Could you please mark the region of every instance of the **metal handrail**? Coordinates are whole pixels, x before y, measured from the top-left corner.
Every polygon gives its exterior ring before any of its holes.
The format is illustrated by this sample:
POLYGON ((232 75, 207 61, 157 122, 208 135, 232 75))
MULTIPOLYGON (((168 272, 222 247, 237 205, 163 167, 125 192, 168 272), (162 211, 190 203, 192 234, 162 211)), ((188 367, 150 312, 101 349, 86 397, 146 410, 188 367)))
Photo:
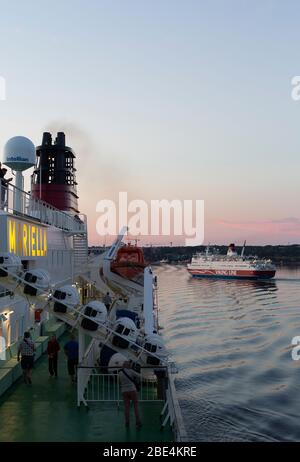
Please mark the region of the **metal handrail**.
MULTIPOLYGON (((90 369, 103 368, 108 369, 119 370, 123 369, 123 366, 107 366, 99 364, 98 364, 94 366, 83 366, 79 364, 77 367, 77 369, 90 369)), ((165 369, 167 372, 167 366, 163 366, 160 365, 156 366, 140 366, 140 369, 149 369, 153 370, 160 369, 165 369)))
MULTIPOLYGON (((81 402, 87 406, 89 402, 113 401, 120 402, 120 384, 118 372, 114 373, 104 372, 97 372, 98 367, 85 368, 78 366, 77 369, 77 381, 78 385, 77 404, 79 407, 81 402)), ((144 402, 163 402, 164 398, 157 396, 157 388, 158 382, 156 378, 154 379, 140 374, 140 379, 141 387, 139 392, 139 401, 144 402)), ((121 369, 117 367, 113 369, 121 369)))
POLYGON ((25 217, 29 217, 40 222, 41 223, 51 225, 70 232, 86 233, 87 228, 86 223, 86 216, 82 214, 75 216, 69 215, 69 214, 58 209, 52 205, 40 199, 34 197, 28 193, 9 183, 5 189, 5 199, 3 204, 1 204, 1 208, 8 213, 16 215, 17 214, 25 217))
MULTIPOLYGON (((140 374, 140 380, 142 385, 139 394, 139 401, 144 402, 165 402, 160 415, 162 429, 169 423, 174 433, 176 442, 185 442, 189 441, 175 389, 174 378, 170 368, 165 366, 160 366, 159 369, 165 369, 166 373, 167 385, 165 391, 165 399, 161 399, 155 392, 158 383, 157 379, 154 381, 140 374)), ((96 371, 101 366, 79 366, 77 367, 78 389, 78 399, 77 404, 79 407, 81 402, 88 406, 88 403, 111 402, 116 402, 119 408, 120 398, 120 387, 119 374, 105 373, 100 373, 96 371)), ((88 362, 91 360, 92 348, 88 348, 88 352, 85 358, 88 362)), ((123 367, 107 366, 106 369, 113 369, 117 372, 123 367)), ((142 366, 141 369, 153 369, 153 367, 147 366, 142 366)))
POLYGON ((167 390, 167 394, 166 401, 170 422, 172 427, 175 434, 175 440, 178 442, 185 442, 189 441, 189 439, 184 422, 178 398, 175 387, 174 378, 170 371, 168 373, 169 381, 169 385, 167 390))

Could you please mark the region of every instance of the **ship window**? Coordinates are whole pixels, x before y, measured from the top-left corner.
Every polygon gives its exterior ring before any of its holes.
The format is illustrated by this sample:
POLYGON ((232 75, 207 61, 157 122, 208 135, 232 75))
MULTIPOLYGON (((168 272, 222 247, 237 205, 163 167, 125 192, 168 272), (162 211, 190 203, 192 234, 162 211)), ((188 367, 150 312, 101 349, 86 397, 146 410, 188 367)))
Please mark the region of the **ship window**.
POLYGON ((145 348, 144 346, 145 350, 146 350, 152 353, 155 353, 157 350, 157 346, 150 343, 145 343, 145 348))
POLYGON ((32 283, 36 283, 37 279, 37 276, 33 275, 30 273, 26 273, 24 278, 26 282, 32 283))
POLYGON ((128 336, 130 332, 130 329, 129 329, 125 327, 121 324, 119 324, 116 329, 116 333, 118 333, 123 335, 128 336))
POLYGON ((73 166, 73 159, 71 158, 66 157, 65 162, 65 167, 68 168, 72 168, 73 166))
POLYGON ((98 312, 90 307, 86 307, 84 315, 85 314, 87 316, 92 317, 96 317, 97 313, 98 312))
POLYGON ((28 269, 28 262, 29 264, 28 260, 23 260, 21 261, 23 266, 23 267, 25 271, 28 269))
POLYGON ((116 329, 116 333, 122 334, 123 330, 123 326, 119 324, 116 329))
POLYGON ((72 185, 74 185, 74 177, 73 173, 69 172, 65 172, 65 184, 72 185))
POLYGON ((57 289, 54 293, 54 297, 59 300, 64 300, 66 297, 66 293, 58 290, 57 289))

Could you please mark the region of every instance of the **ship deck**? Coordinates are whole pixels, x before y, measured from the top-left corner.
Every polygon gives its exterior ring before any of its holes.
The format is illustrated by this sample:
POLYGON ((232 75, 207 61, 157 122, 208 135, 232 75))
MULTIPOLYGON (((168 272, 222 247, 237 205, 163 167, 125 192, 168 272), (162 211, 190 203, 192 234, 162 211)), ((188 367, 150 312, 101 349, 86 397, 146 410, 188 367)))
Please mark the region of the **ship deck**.
MULTIPOLYGON (((173 441, 173 435, 170 428, 160 429, 160 414, 163 404, 156 402, 140 402, 140 409, 143 425, 140 430, 135 429, 133 410, 131 410, 131 425, 128 430, 124 426, 123 403, 118 410, 116 402, 107 402, 91 404, 88 410, 84 407, 78 408, 76 404, 76 385, 71 383, 67 371, 65 355, 61 352, 59 356, 58 372, 59 378, 49 378, 47 356, 43 355, 36 363, 33 373, 33 386, 24 385, 22 378, 16 382, 0 399, 0 419, 1 425, 0 442, 139 442, 164 442, 173 441)), ((65 338, 61 337, 60 344, 64 344, 65 338)))

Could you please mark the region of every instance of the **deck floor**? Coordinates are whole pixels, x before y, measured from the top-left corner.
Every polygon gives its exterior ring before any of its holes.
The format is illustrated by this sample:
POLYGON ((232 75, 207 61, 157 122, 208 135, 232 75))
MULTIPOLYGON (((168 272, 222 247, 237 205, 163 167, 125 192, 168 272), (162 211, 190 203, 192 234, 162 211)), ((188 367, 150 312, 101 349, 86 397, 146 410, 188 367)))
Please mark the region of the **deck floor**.
MULTIPOLYGON (((22 378, 12 386, 0 399, 0 419, 1 425, 0 442, 139 442, 151 442, 172 441, 173 437, 170 427, 160 431, 159 415, 162 407, 161 403, 146 402, 140 403, 141 414, 143 425, 140 430, 135 429, 133 410, 131 410, 131 420, 132 424, 128 430, 124 426, 123 404, 118 411, 117 403, 94 403, 87 409, 82 406, 79 410, 76 405, 76 385, 71 384, 67 371, 65 355, 61 352, 59 358, 58 375, 57 379, 49 377, 47 356, 43 355, 37 362, 33 374, 33 386, 24 385, 22 378)), ((62 346, 65 340, 63 337, 60 342, 62 346)))

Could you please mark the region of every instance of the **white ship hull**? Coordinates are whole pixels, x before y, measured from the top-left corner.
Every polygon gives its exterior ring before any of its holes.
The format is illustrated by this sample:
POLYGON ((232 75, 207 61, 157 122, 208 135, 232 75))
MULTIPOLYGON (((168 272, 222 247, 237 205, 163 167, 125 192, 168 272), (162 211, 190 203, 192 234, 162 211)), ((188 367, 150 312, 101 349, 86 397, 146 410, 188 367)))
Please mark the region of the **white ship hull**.
POLYGON ((258 270, 248 269, 250 270, 244 269, 207 269, 191 267, 187 267, 189 272, 193 277, 219 277, 223 278, 246 279, 269 279, 275 277, 275 270, 258 270))
POLYGON ((269 279, 274 277, 276 272, 276 267, 270 260, 264 259, 260 259, 257 257, 244 257, 244 247, 240 256, 236 253, 234 244, 230 244, 227 254, 226 256, 219 255, 218 251, 210 252, 208 247, 205 253, 196 254, 193 258, 191 262, 187 267, 190 274, 194 277, 214 277, 241 279, 269 279))

